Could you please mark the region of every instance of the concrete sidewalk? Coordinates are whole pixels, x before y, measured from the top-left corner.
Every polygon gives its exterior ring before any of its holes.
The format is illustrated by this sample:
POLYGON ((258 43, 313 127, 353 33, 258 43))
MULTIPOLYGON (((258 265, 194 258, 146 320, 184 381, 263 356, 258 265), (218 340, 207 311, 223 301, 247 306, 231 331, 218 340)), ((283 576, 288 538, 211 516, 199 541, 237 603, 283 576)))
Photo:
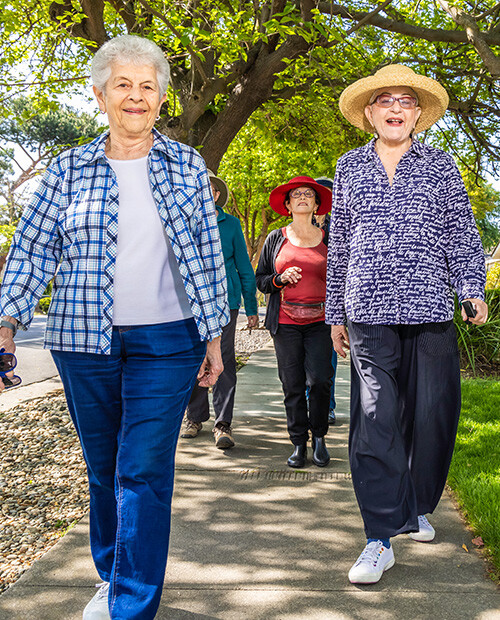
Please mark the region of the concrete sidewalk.
MULTIPOLYGON (((438 533, 434 543, 416 543, 404 535, 393 540, 397 564, 374 586, 354 586, 348 582, 347 572, 365 544, 362 525, 351 483, 347 457, 349 366, 340 363, 337 382, 338 420, 326 439, 333 459, 326 469, 318 469, 310 461, 304 470, 293 471, 285 463, 292 449, 287 436, 281 389, 277 376, 274 352, 271 346, 253 355, 239 374, 234 429, 236 448, 226 451, 215 450, 209 423, 196 439, 179 441, 171 545, 165 589, 157 620, 397 620, 401 619, 500 620, 500 593, 485 576, 484 566, 446 492, 432 519, 438 533)), ((99 581, 88 550, 88 524, 85 519, 0 597, 0 620, 81 620, 83 608, 94 593, 94 584, 99 581)))

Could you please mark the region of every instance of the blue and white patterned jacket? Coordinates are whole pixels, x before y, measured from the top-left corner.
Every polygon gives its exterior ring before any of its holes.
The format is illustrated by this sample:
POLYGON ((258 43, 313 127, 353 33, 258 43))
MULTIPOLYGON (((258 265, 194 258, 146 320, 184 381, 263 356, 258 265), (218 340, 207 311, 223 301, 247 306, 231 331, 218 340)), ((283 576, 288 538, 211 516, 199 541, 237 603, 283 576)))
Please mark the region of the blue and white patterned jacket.
POLYGON ((371 140, 366 146, 348 152, 339 159, 336 170, 329 242, 326 306, 326 323, 343 324, 347 320, 370 324, 413 324, 448 321, 453 317, 454 289, 460 301, 468 298, 484 299, 485 273, 484 253, 468 197, 459 171, 451 156, 442 151, 414 140, 411 147, 400 160, 391 187, 388 176, 371 140))
MULTIPOLYGON (((9 255, 1 289, 1 313, 16 318, 24 328, 31 322, 35 306, 50 279, 56 274, 45 337, 45 347, 58 350, 109 354, 112 331, 113 283, 117 244, 119 195, 116 176, 105 158, 106 133, 89 144, 63 152, 45 173, 17 228, 9 255)), ((229 318, 224 265, 213 199, 204 160, 193 148, 171 140, 154 130, 154 143, 149 155, 149 176, 153 195, 163 224, 174 251, 195 321, 202 340, 210 340, 218 336, 229 318)))

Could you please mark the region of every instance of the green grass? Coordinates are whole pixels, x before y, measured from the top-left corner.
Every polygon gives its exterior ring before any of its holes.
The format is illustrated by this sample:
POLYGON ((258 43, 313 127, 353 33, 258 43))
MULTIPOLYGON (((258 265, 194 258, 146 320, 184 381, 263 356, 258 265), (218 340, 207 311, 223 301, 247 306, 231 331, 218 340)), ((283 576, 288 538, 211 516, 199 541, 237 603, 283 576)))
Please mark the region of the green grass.
POLYGON ((462 384, 462 409, 455 450, 449 474, 448 481, 467 520, 476 534, 481 536, 494 568, 493 579, 500 580, 500 381, 493 379, 463 379, 462 384))

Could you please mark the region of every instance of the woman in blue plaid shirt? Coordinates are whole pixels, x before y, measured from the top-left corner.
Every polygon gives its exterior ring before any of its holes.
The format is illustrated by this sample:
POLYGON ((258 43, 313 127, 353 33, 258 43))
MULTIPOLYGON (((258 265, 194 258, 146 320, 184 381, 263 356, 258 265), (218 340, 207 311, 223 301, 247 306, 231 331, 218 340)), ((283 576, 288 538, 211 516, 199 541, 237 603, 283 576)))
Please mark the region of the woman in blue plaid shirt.
POLYGON ((175 449, 183 415, 197 376, 203 386, 213 385, 222 369, 220 334, 229 317, 224 268, 215 210, 205 163, 195 150, 161 135, 152 128, 166 96, 170 68, 160 49, 152 41, 129 35, 109 40, 94 56, 92 67, 93 88, 101 111, 108 116, 109 131, 89 144, 64 152, 45 173, 16 231, 2 285, 0 346, 13 353, 15 330, 28 328, 36 304, 49 281, 54 277, 53 295, 47 323, 45 346, 50 349, 64 384, 69 410, 78 433, 88 469, 90 492, 90 534, 93 559, 103 583, 84 611, 83 620, 126 619, 146 620, 154 618, 159 604, 168 552, 175 449))

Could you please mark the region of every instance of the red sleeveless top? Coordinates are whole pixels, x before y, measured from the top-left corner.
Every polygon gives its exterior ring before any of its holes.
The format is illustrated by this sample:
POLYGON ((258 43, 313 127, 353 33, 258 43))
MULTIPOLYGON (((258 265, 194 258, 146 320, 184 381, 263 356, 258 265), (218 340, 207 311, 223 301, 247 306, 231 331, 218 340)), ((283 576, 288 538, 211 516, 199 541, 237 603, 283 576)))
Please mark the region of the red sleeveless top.
MULTIPOLYGON (((299 247, 292 244, 287 237, 286 228, 282 228, 282 233, 286 239, 278 253, 275 264, 276 272, 281 273, 289 267, 296 266, 302 268, 302 277, 297 284, 287 284, 283 289, 282 294, 286 301, 298 303, 320 303, 325 301, 326 291, 326 280, 327 246, 321 241, 316 247, 299 247)), ((293 325, 298 324, 285 314, 280 306, 279 323, 293 325)), ((324 320, 324 314, 320 320, 324 320)))

